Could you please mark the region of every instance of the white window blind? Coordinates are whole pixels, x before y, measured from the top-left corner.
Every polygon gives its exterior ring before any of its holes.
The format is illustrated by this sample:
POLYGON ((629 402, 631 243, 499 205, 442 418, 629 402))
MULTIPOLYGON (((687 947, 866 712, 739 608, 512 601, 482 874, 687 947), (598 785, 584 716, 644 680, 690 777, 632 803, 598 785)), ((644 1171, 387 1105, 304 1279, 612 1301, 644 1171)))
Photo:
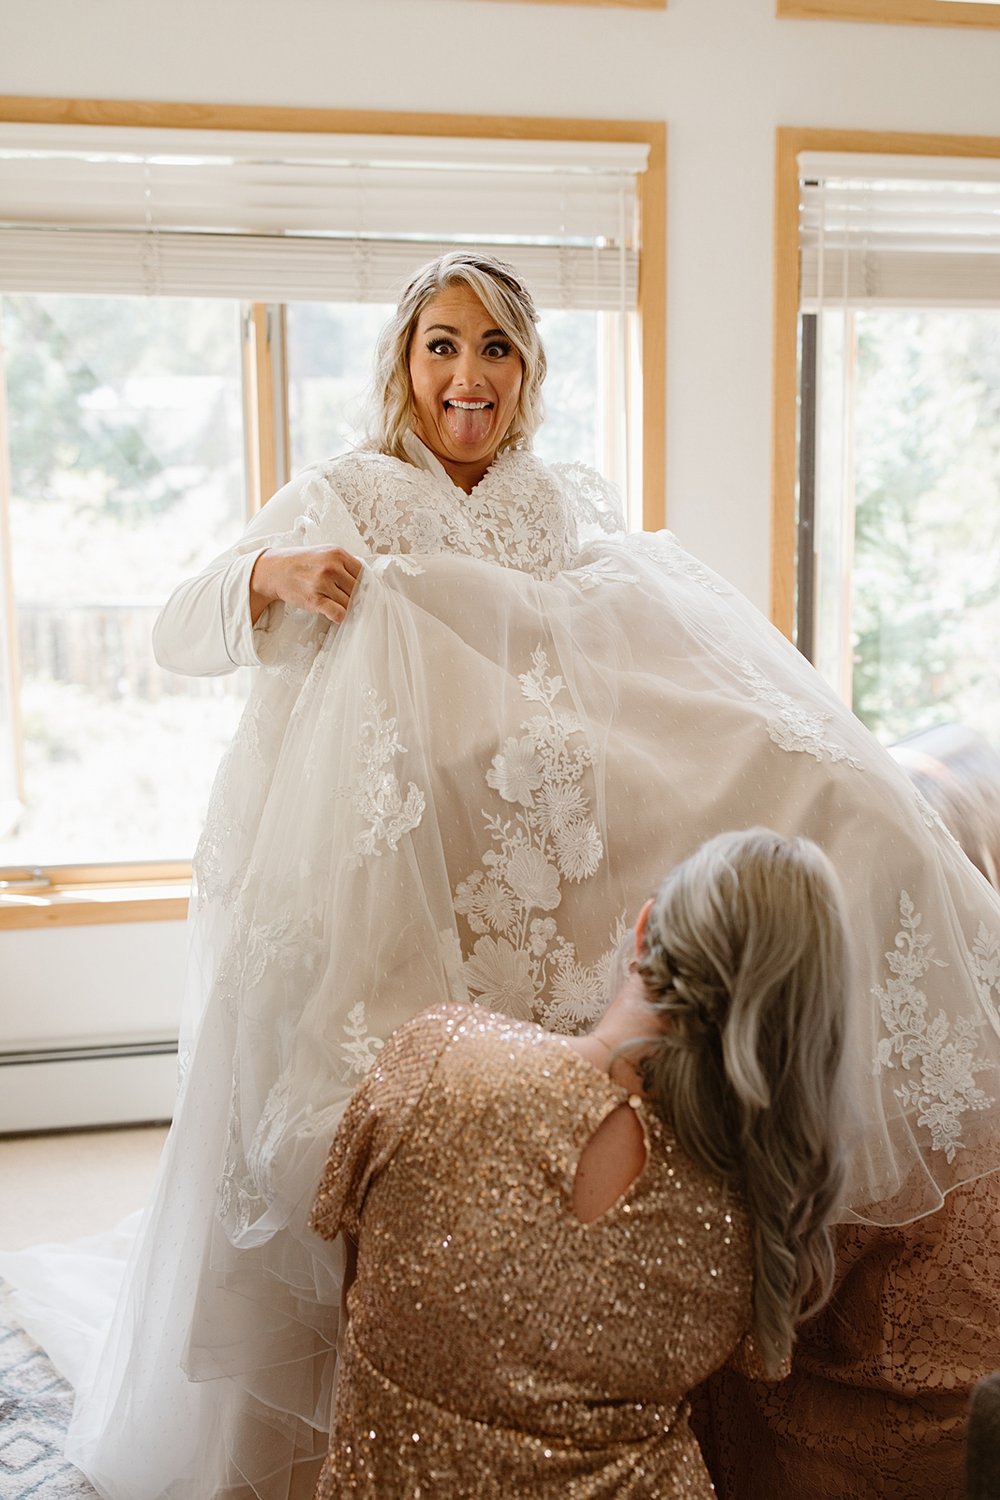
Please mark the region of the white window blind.
POLYGON ((394 301, 404 279, 420 261, 458 243, 488 248, 515 262, 544 306, 621 310, 636 306, 639 247, 637 181, 649 156, 646 144, 310 134, 82 126, 0 124, 0 290, 229 297, 258 301, 394 301))
POLYGON ((802 153, 799 158, 800 192, 801 310, 812 313, 831 301, 847 307, 1000 307, 1000 160, 802 153))

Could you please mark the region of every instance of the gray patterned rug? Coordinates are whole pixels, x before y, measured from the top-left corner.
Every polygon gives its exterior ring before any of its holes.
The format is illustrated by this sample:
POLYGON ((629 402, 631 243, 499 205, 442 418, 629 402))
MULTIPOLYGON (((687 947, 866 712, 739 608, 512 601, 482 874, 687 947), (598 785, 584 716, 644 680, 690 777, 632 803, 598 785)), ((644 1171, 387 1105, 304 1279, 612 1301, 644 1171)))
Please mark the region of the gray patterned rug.
POLYGON ((13 1319, 4 1299, 0 1298, 0 1500, 96 1500, 96 1493, 83 1476, 63 1458, 63 1444, 72 1404, 72 1389, 55 1370, 44 1353, 13 1319))

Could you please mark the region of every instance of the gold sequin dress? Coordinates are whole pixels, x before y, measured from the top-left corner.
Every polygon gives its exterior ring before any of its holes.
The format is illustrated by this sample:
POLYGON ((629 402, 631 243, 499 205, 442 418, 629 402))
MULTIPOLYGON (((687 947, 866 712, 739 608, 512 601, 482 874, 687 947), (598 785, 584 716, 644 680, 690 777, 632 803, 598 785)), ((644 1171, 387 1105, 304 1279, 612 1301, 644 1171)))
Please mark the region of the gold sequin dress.
POLYGON ((686 1392, 734 1351, 748 1332, 751 1314, 750 1242, 746 1214, 737 1194, 694 1168, 650 1107, 633 1098, 646 1137, 647 1163, 626 1193, 601 1218, 584 1225, 572 1213, 571 1194, 579 1154, 604 1118, 629 1096, 563 1041, 527 1024, 459 1004, 426 1012, 398 1030, 359 1089, 335 1138, 313 1212, 313 1226, 329 1238, 343 1229, 359 1242, 358 1273, 352 1288, 328 1455, 316 1500, 355 1495, 390 1500, 532 1497, 700 1500, 714 1492, 687 1421, 686 1392))

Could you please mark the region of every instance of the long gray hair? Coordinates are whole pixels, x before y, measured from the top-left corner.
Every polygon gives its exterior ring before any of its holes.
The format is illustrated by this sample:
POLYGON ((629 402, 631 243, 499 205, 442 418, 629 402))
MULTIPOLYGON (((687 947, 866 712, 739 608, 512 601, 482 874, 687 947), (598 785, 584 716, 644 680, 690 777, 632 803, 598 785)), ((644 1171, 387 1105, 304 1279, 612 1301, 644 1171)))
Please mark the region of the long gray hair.
POLYGON ((796 1323, 828 1295, 833 1277, 833 1255, 828 1226, 842 1181, 845 1120, 842 1067, 851 969, 845 914, 838 880, 826 856, 810 841, 758 829, 717 836, 671 873, 654 896, 637 962, 649 1002, 664 1022, 663 1034, 644 1046, 638 1067, 654 1104, 687 1154, 707 1171, 742 1183, 752 1221, 755 1253, 754 1314, 756 1344, 765 1368, 775 1373, 789 1354, 796 1323))
POLYGON ((403 439, 413 423, 414 411, 409 369, 409 355, 416 324, 427 303, 441 291, 462 284, 477 296, 499 329, 509 338, 522 359, 523 377, 517 405, 510 427, 498 446, 499 453, 514 447, 528 447, 542 419, 541 387, 546 373, 546 358, 536 327, 538 315, 530 294, 513 267, 484 253, 468 250, 449 251, 419 269, 404 290, 394 315, 382 331, 377 344, 368 423, 369 445, 397 458, 406 459, 403 439))

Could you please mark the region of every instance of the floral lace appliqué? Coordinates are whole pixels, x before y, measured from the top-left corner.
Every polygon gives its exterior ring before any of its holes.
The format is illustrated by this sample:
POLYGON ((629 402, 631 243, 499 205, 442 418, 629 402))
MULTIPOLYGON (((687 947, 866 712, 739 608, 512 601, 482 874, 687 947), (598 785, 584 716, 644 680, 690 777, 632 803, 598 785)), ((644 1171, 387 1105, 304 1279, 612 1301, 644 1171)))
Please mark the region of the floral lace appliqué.
MULTIPOLYGON (((961 1121, 966 1111, 983 1109, 996 1102, 974 1083, 975 1075, 991 1068, 993 1064, 975 1061, 979 1025, 965 1016, 950 1022, 942 1009, 933 1019, 928 1017, 926 996, 918 985, 933 965, 945 968, 943 961, 934 958, 930 934, 919 932, 921 918, 905 890, 899 899, 900 925, 894 948, 885 954, 891 978, 874 990, 888 1036, 879 1041, 876 1070, 894 1069, 896 1056, 904 1070, 918 1062, 920 1074, 894 1091, 904 1106, 917 1109, 917 1125, 930 1130, 932 1149, 943 1151, 949 1163, 962 1146, 961 1121)), ((996 955, 986 946, 982 956, 992 964, 996 955)))
POLYGON ((567 573, 565 576, 577 583, 582 590, 589 591, 603 584, 615 583, 636 584, 638 580, 635 574, 624 570, 610 557, 602 557, 593 562, 567 573))
POLYGON ((620 497, 614 486, 596 471, 581 463, 560 463, 552 466, 551 472, 557 477, 572 508, 579 526, 611 535, 624 532, 625 526, 620 497))
POLYGON ((605 852, 582 782, 594 757, 578 720, 556 703, 565 688, 561 676, 549 674, 546 652, 538 647, 532 654, 532 669, 519 677, 523 696, 543 710, 522 722, 522 735, 509 737, 493 759, 485 779, 510 809, 502 814, 483 813, 491 844, 482 857, 483 869, 472 872, 455 890, 454 905, 478 938, 464 965, 464 981, 473 999, 516 1018, 534 1018, 557 1030, 573 1031, 597 1013, 605 996, 607 956, 591 967, 578 963, 575 946, 559 934, 556 920, 549 915, 562 901, 561 881, 580 882, 596 873, 605 852))
POLYGON ((970 968, 974 976, 980 998, 995 1018, 995 1024, 1000 1031, 1000 937, 980 922, 977 935, 969 954, 970 968))
POLYGON ((379 700, 373 688, 366 686, 362 695, 367 716, 362 722, 355 750, 355 775, 351 787, 343 790, 368 826, 355 836, 350 864, 360 866, 365 856, 381 856, 380 843, 394 853, 403 835, 418 826, 425 810, 426 800, 422 791, 411 780, 404 797, 399 779, 391 763, 395 756, 406 751, 399 738, 394 717, 387 717, 387 702, 379 700))
POLYGON ((961 848, 959 841, 944 821, 939 813, 916 786, 911 786, 911 793, 921 819, 926 827, 943 835, 957 848, 961 848))
POLYGON ((379 555, 369 560, 367 566, 375 573, 379 575, 383 574, 391 568, 395 568, 409 576, 418 576, 424 573, 425 569, 408 555, 388 553, 379 555))
POLYGON ((568 565, 578 547, 574 517, 559 480, 531 452, 510 450, 500 455, 470 494, 464 494, 442 477, 381 453, 361 451, 336 460, 319 473, 345 505, 364 542, 374 554, 425 554, 449 552, 486 560, 547 579, 568 565))
POLYGON ((721 595, 731 594, 731 590, 716 579, 705 566, 683 549, 671 532, 663 531, 655 533, 630 533, 625 541, 629 549, 659 564, 668 574, 684 576, 701 585, 712 592, 721 595))
POLYGON ((291 1097, 291 1076, 287 1073, 280 1075, 268 1093, 256 1130, 245 1153, 241 1146, 240 1111, 240 1073, 238 1063, 234 1068, 225 1159, 217 1188, 217 1217, 236 1233, 243 1233, 257 1215, 266 1209, 274 1195, 274 1160, 276 1149, 286 1125, 291 1097))
POLYGON ((345 1073, 360 1076, 367 1073, 384 1044, 382 1039, 369 1033, 365 1004, 362 999, 351 1008, 344 1026, 344 1032, 349 1041, 339 1044, 345 1061, 345 1073))
POLYGON ((744 658, 738 664, 738 668, 753 697, 772 706, 778 711, 768 720, 768 734, 772 741, 785 751, 811 754, 818 763, 828 758, 831 762, 844 762, 858 770, 863 769, 861 762, 842 745, 828 737, 827 728, 831 715, 811 712, 770 682, 749 659, 744 658))

